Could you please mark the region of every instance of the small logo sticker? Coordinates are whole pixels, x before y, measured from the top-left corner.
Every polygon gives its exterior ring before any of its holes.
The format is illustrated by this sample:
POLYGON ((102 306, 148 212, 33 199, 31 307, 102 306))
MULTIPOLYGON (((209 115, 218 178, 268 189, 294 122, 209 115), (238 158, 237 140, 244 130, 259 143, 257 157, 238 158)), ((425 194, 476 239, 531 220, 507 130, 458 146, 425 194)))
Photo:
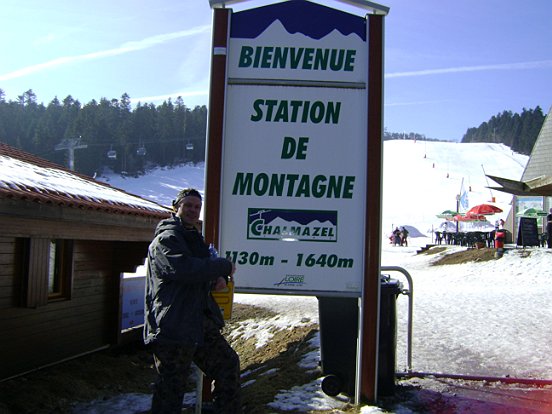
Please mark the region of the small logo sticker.
POLYGON ((248 224, 247 239, 265 240, 301 241, 324 242, 337 242, 337 211, 305 210, 295 210, 250 208, 248 208, 248 224))
POLYGON ((280 282, 274 283, 274 286, 295 286, 295 287, 304 285, 304 275, 299 275, 287 274, 280 282))

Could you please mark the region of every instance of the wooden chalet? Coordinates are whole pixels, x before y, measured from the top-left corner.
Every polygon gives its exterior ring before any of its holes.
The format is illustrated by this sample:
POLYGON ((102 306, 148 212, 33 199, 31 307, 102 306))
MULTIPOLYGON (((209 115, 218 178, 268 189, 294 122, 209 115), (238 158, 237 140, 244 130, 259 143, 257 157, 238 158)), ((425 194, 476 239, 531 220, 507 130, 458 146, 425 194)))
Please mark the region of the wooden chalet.
MULTIPOLYGON (((542 209, 547 213, 552 206, 552 108, 551 106, 540 130, 526 166, 521 178, 519 181, 491 175, 486 175, 499 185, 488 188, 504 192, 514 195, 513 205, 517 207, 519 202, 523 200, 523 197, 542 197, 542 209)), ((510 213, 507 219, 507 223, 512 230, 514 240, 518 239, 520 217, 514 216, 518 208, 513 208, 510 213)), ((540 231, 544 231, 546 227, 546 220, 541 219, 543 228, 540 231)))
POLYGON ((171 213, 169 209, 69 170, 4 144, 0 143, 0 333, 2 340, 0 356, 0 381, 42 367, 116 344, 120 341, 122 272, 134 272, 137 266, 143 264, 156 224, 171 213))

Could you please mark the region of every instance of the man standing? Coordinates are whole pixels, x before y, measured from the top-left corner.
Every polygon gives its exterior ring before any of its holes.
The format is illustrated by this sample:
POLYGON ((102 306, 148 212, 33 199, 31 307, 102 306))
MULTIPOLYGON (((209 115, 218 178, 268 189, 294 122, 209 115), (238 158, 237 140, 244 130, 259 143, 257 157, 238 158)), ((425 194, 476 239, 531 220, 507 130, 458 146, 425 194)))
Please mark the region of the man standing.
POLYGON ((211 290, 223 290, 236 267, 230 260, 210 256, 209 248, 196 228, 202 205, 201 193, 194 189, 186 189, 181 191, 173 202, 175 214, 159 223, 148 251, 145 309, 144 343, 151 347, 158 376, 155 383, 152 401, 152 414, 180 413, 188 371, 193 361, 206 376, 214 380, 213 407, 216 413, 239 413, 241 409, 239 378, 240 374, 239 357, 220 333, 224 322, 219 308, 211 294, 211 290))
POLYGON ((547 224, 546 228, 547 232, 547 246, 548 248, 552 248, 552 208, 550 208, 549 213, 547 216, 547 224))

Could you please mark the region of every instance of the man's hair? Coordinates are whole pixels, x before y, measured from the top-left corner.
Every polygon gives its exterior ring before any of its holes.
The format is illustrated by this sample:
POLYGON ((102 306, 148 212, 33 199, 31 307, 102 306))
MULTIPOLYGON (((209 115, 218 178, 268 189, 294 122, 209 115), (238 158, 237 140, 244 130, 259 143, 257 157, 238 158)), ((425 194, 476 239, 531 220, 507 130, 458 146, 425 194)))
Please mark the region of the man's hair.
POLYGON ((180 191, 177 196, 172 202, 172 205, 175 210, 177 209, 179 205, 185 197, 189 196, 193 196, 199 198, 202 202, 202 198, 200 192, 195 189, 191 188, 187 188, 180 191))

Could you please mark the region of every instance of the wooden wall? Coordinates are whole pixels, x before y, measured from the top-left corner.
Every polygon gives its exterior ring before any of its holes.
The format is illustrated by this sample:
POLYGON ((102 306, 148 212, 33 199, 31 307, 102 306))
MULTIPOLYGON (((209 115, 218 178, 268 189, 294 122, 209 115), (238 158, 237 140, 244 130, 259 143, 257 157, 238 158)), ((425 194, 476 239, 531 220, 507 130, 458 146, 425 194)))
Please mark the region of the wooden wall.
POLYGON ((13 276, 15 274, 21 272, 21 270, 14 260, 17 254, 20 258, 21 252, 17 252, 16 238, 8 238, 0 236, 0 319, 5 309, 16 306, 19 302, 21 293, 20 288, 20 280, 16 280, 13 276))
POLYGON ((22 240, 15 237, 0 236, 0 335, 2 342, 0 349, 0 379, 6 378, 75 356, 92 351, 117 342, 119 338, 120 302, 119 294, 121 271, 133 271, 137 265, 142 264, 147 252, 148 242, 130 242, 74 240, 72 293, 70 300, 62 300, 34 308, 27 308, 22 305, 23 268, 21 265, 24 252, 22 240))

